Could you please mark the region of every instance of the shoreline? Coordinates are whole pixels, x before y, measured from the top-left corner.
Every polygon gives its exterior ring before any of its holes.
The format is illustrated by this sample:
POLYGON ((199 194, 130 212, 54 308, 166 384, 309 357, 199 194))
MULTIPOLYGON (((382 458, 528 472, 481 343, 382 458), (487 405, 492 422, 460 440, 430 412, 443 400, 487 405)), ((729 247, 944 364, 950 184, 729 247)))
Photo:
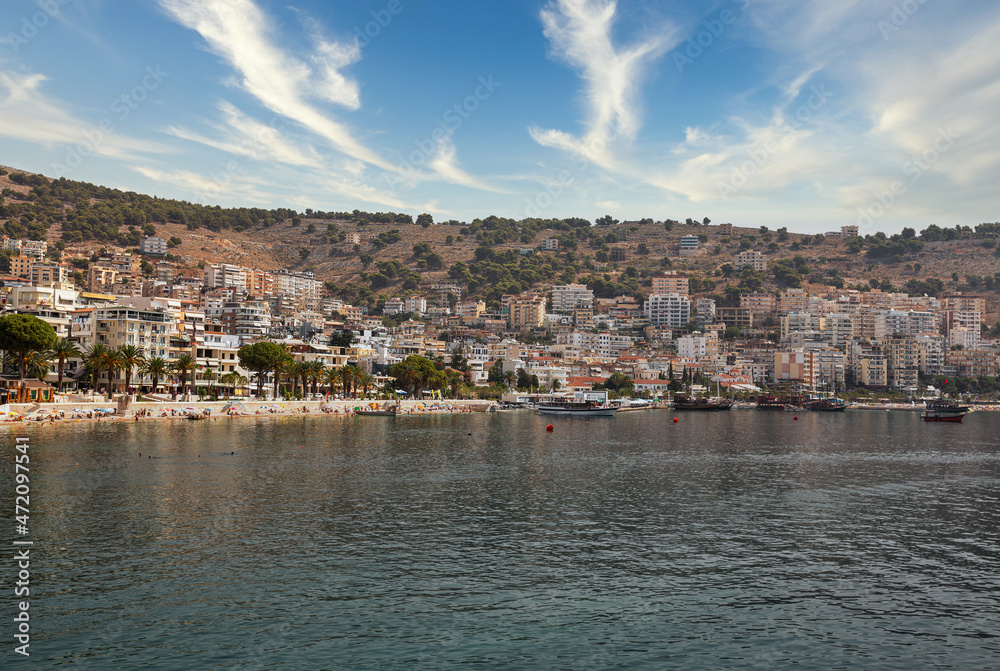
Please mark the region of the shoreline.
MULTIPOLYGON (((117 400, 109 402, 44 404, 39 407, 33 404, 10 404, 8 413, 0 422, 9 425, 77 422, 142 422, 156 420, 189 420, 188 412, 210 411, 209 415, 199 419, 282 417, 315 415, 335 417, 350 417, 355 415, 355 410, 387 402, 373 399, 327 400, 278 402, 258 401, 179 401, 175 402, 155 401, 134 402, 124 414, 117 414, 117 400), (223 411, 231 403, 238 404, 228 412, 223 411), (34 407, 35 412, 24 414, 34 407)), ((398 416, 440 414, 458 414, 487 411, 496 403, 479 400, 451 400, 419 401, 408 400, 395 402, 399 405, 398 416)))

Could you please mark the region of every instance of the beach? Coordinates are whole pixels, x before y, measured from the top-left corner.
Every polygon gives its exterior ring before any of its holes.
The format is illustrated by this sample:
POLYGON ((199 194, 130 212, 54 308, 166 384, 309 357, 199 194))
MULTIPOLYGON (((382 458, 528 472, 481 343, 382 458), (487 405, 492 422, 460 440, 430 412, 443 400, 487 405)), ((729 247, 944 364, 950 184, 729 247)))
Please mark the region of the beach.
POLYGON ((387 404, 398 405, 398 415, 455 414, 489 411, 492 401, 470 400, 389 401, 368 399, 315 400, 311 401, 218 401, 134 402, 123 413, 118 410, 118 399, 110 401, 41 404, 12 404, 1 406, 5 414, 2 422, 7 424, 34 423, 121 421, 139 422, 144 421, 190 419, 190 414, 199 415, 201 419, 213 419, 247 417, 288 416, 315 414, 337 417, 350 417, 360 409, 384 408, 387 404))

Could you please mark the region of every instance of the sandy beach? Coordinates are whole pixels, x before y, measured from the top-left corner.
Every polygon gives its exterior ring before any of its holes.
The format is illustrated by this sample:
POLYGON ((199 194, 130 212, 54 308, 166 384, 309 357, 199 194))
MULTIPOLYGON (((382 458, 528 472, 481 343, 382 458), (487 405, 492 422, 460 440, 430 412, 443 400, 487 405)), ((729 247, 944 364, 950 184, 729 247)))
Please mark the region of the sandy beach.
MULTIPOLYGON (((384 407, 390 402, 370 399, 301 401, 212 401, 142 402, 134 403, 122 414, 118 413, 116 401, 100 401, 89 403, 61 403, 45 404, 40 407, 29 404, 9 404, 1 422, 10 425, 39 423, 123 421, 189 420, 191 414, 202 415, 204 419, 225 419, 315 415, 335 417, 351 417, 360 409, 372 409, 384 407)), ((423 401, 406 400, 398 402, 398 415, 455 414, 478 412, 487 412, 494 403, 480 400, 445 400, 423 401)))

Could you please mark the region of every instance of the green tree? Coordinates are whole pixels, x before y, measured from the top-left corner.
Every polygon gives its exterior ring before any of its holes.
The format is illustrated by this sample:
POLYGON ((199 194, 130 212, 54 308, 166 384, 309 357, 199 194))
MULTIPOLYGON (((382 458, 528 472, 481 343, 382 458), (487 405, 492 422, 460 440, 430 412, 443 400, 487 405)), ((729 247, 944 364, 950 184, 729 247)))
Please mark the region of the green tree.
POLYGON ((118 350, 121 363, 121 368, 125 373, 125 380, 126 394, 131 384, 132 374, 145 360, 145 356, 142 349, 134 345, 123 345, 118 350))
POLYGON ((167 375, 169 371, 169 366, 166 360, 161 357, 154 357, 144 361, 140 369, 142 374, 151 378, 152 382, 152 389, 151 393, 156 393, 156 389, 158 385, 159 380, 167 375))
POLYGON ((26 358, 29 352, 46 350, 52 347, 58 339, 52 326, 42 320, 30 315, 12 314, 0 317, 0 349, 14 354, 19 362, 19 379, 24 380, 26 372, 26 358))
POLYGON ((52 355, 57 361, 58 383, 58 390, 62 393, 65 365, 67 359, 81 357, 82 353, 76 343, 67 339, 59 338, 52 347, 51 351, 52 355))
POLYGON ((190 354, 181 354, 171 365, 171 369, 177 374, 180 379, 180 393, 184 394, 188 392, 186 386, 189 374, 193 378, 194 373, 201 367, 190 354))
POLYGON ((255 373, 257 377, 257 395, 262 396, 266 376, 273 371, 275 361, 286 354, 285 350, 279 345, 271 341, 262 341, 254 344, 241 347, 237 354, 241 367, 255 373))

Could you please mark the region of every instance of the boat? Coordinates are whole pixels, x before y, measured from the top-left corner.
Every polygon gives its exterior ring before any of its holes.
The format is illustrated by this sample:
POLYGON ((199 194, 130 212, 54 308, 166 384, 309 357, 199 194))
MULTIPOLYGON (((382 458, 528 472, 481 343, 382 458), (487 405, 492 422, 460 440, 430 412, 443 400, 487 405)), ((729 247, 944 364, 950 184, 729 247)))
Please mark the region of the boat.
POLYGON ((355 412, 356 415, 378 416, 389 416, 394 417, 397 415, 398 405, 388 405, 381 407, 377 406, 359 407, 355 412))
POLYGON ((814 411, 833 412, 838 412, 845 411, 848 407, 848 402, 835 397, 823 398, 811 399, 805 403, 803 407, 808 410, 814 411))
POLYGON ((938 400, 926 401, 925 409, 921 416, 925 421, 932 422, 943 422, 958 423, 962 422, 964 416, 970 412, 970 407, 951 400, 944 399, 938 400))
POLYGON ((804 408, 807 400, 804 396, 798 395, 782 395, 778 396, 772 395, 762 395, 757 397, 756 402, 756 409, 761 410, 777 410, 781 411, 788 410, 799 410, 804 408))
POLYGON ((728 410, 732 408, 735 403, 732 399, 717 397, 710 397, 698 398, 681 393, 674 395, 673 406, 675 410, 692 410, 715 411, 728 410))
POLYGON ((540 400, 536 410, 540 414, 588 417, 609 416, 614 416, 619 407, 608 403, 607 392, 601 391, 595 392, 578 392, 571 396, 553 396, 545 400, 540 400))

